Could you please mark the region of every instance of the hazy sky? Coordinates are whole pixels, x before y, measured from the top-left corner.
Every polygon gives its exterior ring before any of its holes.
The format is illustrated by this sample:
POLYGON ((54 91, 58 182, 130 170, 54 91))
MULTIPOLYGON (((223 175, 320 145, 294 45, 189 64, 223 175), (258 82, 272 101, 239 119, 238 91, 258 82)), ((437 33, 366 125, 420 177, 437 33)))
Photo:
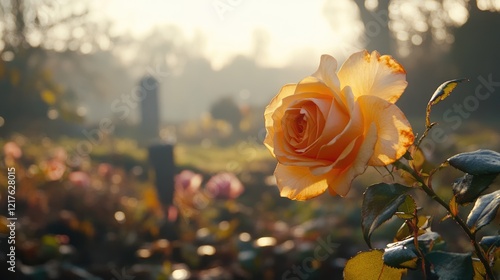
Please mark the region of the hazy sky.
MULTIPOLYGON (((214 68, 220 68, 236 54, 252 54, 255 49, 255 39, 257 34, 264 49, 261 53, 261 64, 278 67, 285 65, 291 61, 300 62, 300 56, 306 55, 310 58, 315 58, 324 53, 331 53, 335 50, 338 43, 354 38, 354 34, 347 32, 337 33, 331 26, 323 12, 324 0, 297 1, 279 0, 268 1, 264 0, 185 0, 181 1, 165 0, 109 0, 95 2, 95 10, 112 21, 118 34, 125 32, 139 38, 146 35, 153 28, 170 24, 176 25, 182 29, 186 37, 191 38, 197 34, 201 34, 204 39, 204 53, 211 61, 214 68)), ((341 12, 346 19, 342 26, 344 29, 354 22, 344 15, 351 12, 356 17, 356 8, 347 0, 337 0, 339 6, 348 9, 341 12)))

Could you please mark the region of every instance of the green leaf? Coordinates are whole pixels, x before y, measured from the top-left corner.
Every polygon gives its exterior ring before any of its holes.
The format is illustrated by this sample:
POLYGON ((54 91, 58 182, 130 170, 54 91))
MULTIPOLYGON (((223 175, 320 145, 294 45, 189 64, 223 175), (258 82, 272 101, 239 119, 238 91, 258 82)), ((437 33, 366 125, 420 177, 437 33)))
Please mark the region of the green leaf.
POLYGON ((500 247, 500 235, 495 235, 497 236, 484 236, 479 243, 483 248, 486 251, 493 247, 500 247))
POLYGON ((430 250, 434 245, 436 243, 442 242, 441 237, 438 233, 430 231, 418 237, 418 242, 426 246, 423 248, 430 250))
POLYGON ((394 279, 401 279, 403 275, 407 270, 405 269, 398 269, 390 267, 384 264, 382 257, 383 253, 381 250, 373 250, 366 252, 361 252, 359 253, 348 261, 344 269, 344 280, 357 280, 361 279, 365 280, 394 279))
POLYGON ((456 202, 462 205, 468 203, 472 202, 479 197, 480 194, 491 185, 498 174, 478 175, 465 174, 462 178, 457 179, 453 185, 453 192, 456 198, 456 202))
POLYGON ((435 273, 439 278, 441 280, 472 279, 474 274, 474 270, 472 262, 471 253, 454 253, 438 251, 434 251, 427 254, 424 258, 429 262, 430 262, 435 273))
POLYGON ((458 154, 451 157, 447 160, 452 166, 466 173, 477 175, 500 174, 500 153, 490 150, 481 149, 476 151, 463 153, 458 154))
POLYGON ((495 216, 498 208, 500 204, 500 190, 499 190, 492 193, 479 197, 470 213, 469 214, 467 220, 467 226, 472 230, 470 231, 475 232, 484 226, 490 223, 495 216))
MULTIPOLYGON (((427 229, 430 228, 430 224, 431 216, 418 216, 417 221, 418 232, 417 235, 421 235, 427 232, 427 229)), ((395 238, 397 241, 401 241, 409 237, 413 237, 413 233, 411 228, 409 227, 407 223, 403 223, 403 224, 399 229, 396 234, 395 238)))
POLYGON ((384 263, 392 267, 397 268, 406 268, 413 269, 417 268, 418 264, 419 257, 418 252, 415 247, 413 243, 410 243, 405 245, 401 244, 396 245, 386 248, 383 255, 383 259, 384 263))
POLYGON ((397 242, 388 244, 384 252, 383 257, 384 263, 392 267, 401 268, 408 268, 415 269, 418 265, 419 257, 419 250, 424 254, 427 252, 431 251, 433 247, 437 244, 442 243, 441 237, 438 233, 432 232, 427 232, 417 237, 418 245, 418 251, 415 246, 415 242, 413 237, 397 242))
POLYGON ((395 213, 399 218, 404 219, 410 219, 414 218, 417 208, 415 201, 411 196, 407 195, 406 196, 405 201, 400 205, 399 206, 396 213, 395 213))
POLYGON ((448 97, 457 85, 459 83, 464 81, 468 81, 468 79, 467 78, 463 78, 461 79, 456 79, 447 81, 440 85, 436 90, 427 104, 434 105, 438 103, 448 97))
POLYGON ((427 105, 426 112, 426 126, 427 128, 431 128, 435 123, 431 124, 430 121, 430 117, 431 107, 436 104, 448 97, 455 88, 457 84, 464 81, 468 81, 468 79, 464 78, 460 79, 456 79, 447 81, 440 85, 436 90, 429 101, 427 105))
POLYGON ((376 228, 389 219, 395 214, 399 206, 406 201, 406 193, 412 188, 397 184, 392 184, 380 183, 368 187, 363 196, 362 211, 362 229, 365 241, 371 248, 370 237, 376 228))

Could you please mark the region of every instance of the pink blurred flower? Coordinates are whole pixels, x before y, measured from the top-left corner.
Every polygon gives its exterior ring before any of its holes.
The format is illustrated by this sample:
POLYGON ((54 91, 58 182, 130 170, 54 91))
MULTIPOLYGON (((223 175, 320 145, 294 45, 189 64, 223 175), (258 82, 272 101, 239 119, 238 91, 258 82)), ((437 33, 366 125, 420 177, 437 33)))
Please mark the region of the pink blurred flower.
POLYGON ((174 204, 179 208, 180 214, 186 217, 190 217, 198 213, 200 209, 204 208, 207 204, 200 205, 199 201, 206 201, 206 199, 199 199, 201 198, 205 198, 205 195, 199 191, 203 179, 202 175, 193 172, 189 170, 185 170, 175 176, 174 182, 175 186, 174 199, 174 204))
POLYGON ((90 178, 88 174, 82 171, 72 171, 68 176, 68 180, 74 185, 78 187, 89 187, 90 185, 90 178))
POLYGON ((22 155, 22 151, 20 147, 14 142, 10 141, 12 142, 9 142, 5 143, 3 148, 5 156, 8 158, 15 159, 19 159, 22 155))
POLYGON ((203 179, 202 175, 193 172, 189 170, 183 170, 182 172, 175 176, 174 182, 175 186, 175 190, 178 192, 188 192, 192 193, 198 191, 201 185, 203 179))
POLYGON ((212 197, 226 199, 232 199, 238 197, 244 191, 244 187, 238 178, 234 174, 225 172, 226 173, 220 173, 215 175, 207 182, 206 187, 207 190, 212 197))
POLYGON ((99 176, 106 179, 110 179, 113 174, 113 167, 111 164, 105 163, 100 163, 97 168, 97 172, 99 176))
POLYGON ((52 181, 60 180, 66 170, 66 165, 62 162, 61 161, 52 159, 44 162, 41 164, 41 168, 44 172, 47 179, 47 180, 52 181))
POLYGON ((52 150, 52 157, 53 159, 61 162, 65 162, 67 158, 67 153, 65 149, 61 147, 57 147, 52 150))

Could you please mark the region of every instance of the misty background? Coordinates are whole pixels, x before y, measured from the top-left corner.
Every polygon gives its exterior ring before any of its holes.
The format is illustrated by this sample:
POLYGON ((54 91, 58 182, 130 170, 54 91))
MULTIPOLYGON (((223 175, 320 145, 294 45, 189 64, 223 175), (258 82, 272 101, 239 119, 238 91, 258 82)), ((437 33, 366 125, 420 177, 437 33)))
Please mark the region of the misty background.
POLYGON ((454 124, 442 119, 447 110, 453 110, 453 104, 462 105, 484 80, 493 81, 487 101, 469 104, 473 111, 462 115, 454 110, 446 116, 450 121, 457 114, 468 123, 477 123, 498 131, 497 110, 500 99, 498 92, 500 48, 500 1, 432 0, 423 1, 373 0, 314 1, 308 3, 229 1, 219 0, 200 3, 164 1, 86 1, 77 4, 71 1, 1 1, 1 96, 0 113, 2 134, 24 129, 36 133, 49 133, 52 127, 96 125, 102 118, 110 118, 125 126, 134 126, 140 122, 137 104, 127 104, 127 98, 137 87, 140 79, 149 74, 158 80, 161 122, 163 126, 203 120, 217 111, 239 107, 236 119, 251 115, 249 122, 253 134, 263 127, 262 113, 265 106, 283 84, 296 82, 315 71, 321 54, 328 53, 336 57, 340 64, 353 52, 363 49, 374 50, 394 56, 406 69, 409 86, 398 103, 417 129, 421 128, 427 101, 438 86, 446 80, 467 77, 471 82, 461 84, 448 100, 433 109, 433 119, 445 125, 454 124), (221 102, 230 105, 216 107, 221 102))
MULTIPOLYGON (((416 151, 414 163, 421 161, 423 175, 456 153, 480 149, 500 150, 500 0, 320 0, 300 1, 278 0, 128 0, 0 0, 0 154, 0 165, 10 171, 0 173, 0 188, 10 195, 0 195, 0 238, 9 236, 6 217, 11 216, 11 176, 16 176, 16 254, 22 279, 114 279, 121 275, 141 279, 282 279, 316 253, 319 240, 332 240, 336 245, 325 259, 312 261, 308 279, 341 279, 346 261, 360 251, 368 249, 360 229, 362 193, 376 180, 395 180, 396 169, 370 168, 355 181, 347 197, 325 195, 299 203, 280 196, 273 173, 277 162, 262 143, 265 136, 263 110, 284 84, 297 82, 316 71, 322 54, 334 55, 340 66, 351 53, 365 49, 394 56, 407 70, 408 87, 397 103, 410 121, 416 134, 424 130, 426 104, 438 86, 451 79, 469 78, 458 85, 449 98, 432 107, 431 120, 439 123, 419 146, 425 154, 425 161, 416 151)), ((423 201, 420 214, 435 216, 432 227, 444 237, 451 251, 462 252, 472 249, 468 236, 462 234, 453 219, 439 219, 448 214, 435 203, 423 201)), ((434 188, 443 199, 452 197, 451 188, 462 173, 449 167, 434 177, 434 188)), ((379 247, 391 242, 402 221, 394 219, 381 227, 371 239, 379 247)), ((480 234, 498 235, 498 218, 480 234)), ((424 279, 418 272, 408 279, 424 279)), ((7 254, 0 252, 0 261, 5 262, 7 254)))

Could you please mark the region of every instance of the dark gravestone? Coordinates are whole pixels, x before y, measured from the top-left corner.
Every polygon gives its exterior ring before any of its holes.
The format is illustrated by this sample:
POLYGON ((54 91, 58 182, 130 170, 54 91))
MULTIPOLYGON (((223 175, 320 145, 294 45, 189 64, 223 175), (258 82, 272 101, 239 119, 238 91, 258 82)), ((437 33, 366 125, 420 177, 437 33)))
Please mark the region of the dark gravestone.
POLYGON ((158 90, 158 82, 152 76, 146 76, 141 81, 140 86, 143 96, 141 106, 141 115, 140 134, 139 140, 143 143, 153 143, 148 146, 148 158, 153 168, 155 185, 159 202, 162 204, 166 218, 160 227, 160 234, 169 240, 177 240, 178 236, 175 223, 176 218, 172 217, 171 213, 174 209, 173 205, 174 189, 174 178, 176 171, 174 158, 173 145, 163 142, 158 141, 159 137, 160 117, 159 113, 158 90))
POLYGON ((139 130, 141 134, 139 138, 141 140, 150 141, 159 137, 160 118, 159 109, 159 99, 158 95, 159 83, 154 77, 150 76, 146 76, 140 80, 140 92, 142 101, 141 104, 141 121, 139 130))
POLYGON ((173 151, 173 146, 162 142, 158 142, 159 136, 159 118, 158 93, 159 85, 156 79, 151 76, 146 76, 141 79, 140 86, 141 93, 143 97, 141 105, 141 119, 140 130, 141 134, 139 138, 143 143, 155 143, 148 146, 149 161, 153 167, 155 175, 155 183, 160 202, 165 206, 173 205, 173 198, 175 167, 173 151))
POLYGON ((173 145, 169 144, 161 143, 153 144, 148 147, 148 154, 149 160, 154 169, 155 177, 155 184, 160 202, 165 206, 173 205, 174 183, 174 178, 176 170, 175 166, 173 150, 173 145))
MULTIPOLYGON (((148 154, 149 160, 153 168, 155 175, 155 182, 158 198, 163 207, 166 218, 160 226, 160 236, 169 240, 179 240, 176 223, 177 219, 177 214, 171 218, 171 211, 176 210, 173 206, 174 188, 174 177, 176 172, 173 149, 173 145, 164 143, 156 143, 158 144, 153 144, 148 147, 148 154)), ((179 253, 174 252, 174 259, 178 257, 179 253)))

